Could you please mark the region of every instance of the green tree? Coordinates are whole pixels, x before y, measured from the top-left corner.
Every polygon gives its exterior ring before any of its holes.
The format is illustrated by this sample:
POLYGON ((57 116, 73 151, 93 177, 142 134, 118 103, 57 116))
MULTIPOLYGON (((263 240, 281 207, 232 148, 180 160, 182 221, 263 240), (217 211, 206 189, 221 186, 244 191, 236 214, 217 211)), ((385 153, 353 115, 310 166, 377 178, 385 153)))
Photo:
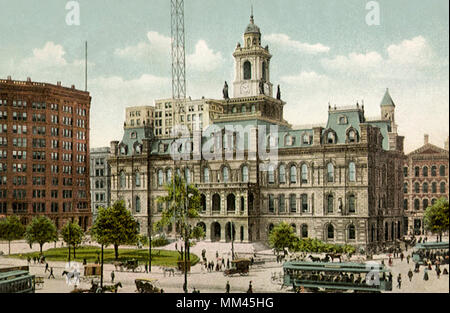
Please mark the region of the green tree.
POLYGON ((131 212, 126 209, 124 201, 120 200, 115 202, 110 208, 99 208, 96 220, 90 232, 97 242, 105 246, 112 245, 114 246, 116 261, 119 256, 118 246, 126 244, 133 245, 137 243, 139 231, 138 230, 138 224, 131 214, 131 212))
MULTIPOLYGON (((184 242, 185 249, 184 254, 180 251, 179 252, 185 265, 189 257, 189 247, 191 246, 190 241, 192 239, 199 239, 204 237, 204 230, 199 226, 194 227, 188 222, 191 220, 199 217, 199 212, 201 208, 201 197, 197 188, 191 184, 187 185, 183 179, 175 174, 171 182, 165 186, 167 192, 167 196, 161 196, 157 198, 157 202, 161 204, 166 203, 170 203, 162 212, 162 218, 155 225, 155 230, 160 230, 165 226, 173 223, 177 224, 180 231, 180 235, 184 242)), ((187 271, 185 271, 185 282, 184 289, 187 293, 187 271)))
POLYGON ((277 251, 282 251, 286 248, 292 250, 295 246, 299 239, 295 234, 293 228, 285 222, 281 222, 273 228, 269 235, 269 245, 277 251))
POLYGON ((84 237, 84 233, 82 229, 77 223, 73 223, 69 221, 69 222, 65 224, 60 233, 63 240, 68 246, 72 246, 73 250, 74 258, 76 258, 76 248, 80 246, 82 242, 84 237))
POLYGON ((10 245, 11 241, 16 240, 23 238, 25 232, 25 228, 20 221, 18 217, 14 215, 10 215, 5 219, 1 221, 0 222, 0 239, 2 239, 8 241, 8 254, 10 254, 10 245))
POLYGON ((58 240, 58 234, 57 229, 54 223, 48 217, 44 216, 39 216, 32 219, 31 223, 27 226, 25 234, 25 238, 27 242, 31 245, 34 243, 38 243, 40 247, 40 251, 42 254, 42 248, 45 243, 53 242, 58 240))
POLYGON ((435 234, 439 235, 439 240, 442 241, 442 233, 449 230, 449 201, 445 198, 440 198, 435 204, 427 208, 425 214, 424 219, 425 229, 435 234))

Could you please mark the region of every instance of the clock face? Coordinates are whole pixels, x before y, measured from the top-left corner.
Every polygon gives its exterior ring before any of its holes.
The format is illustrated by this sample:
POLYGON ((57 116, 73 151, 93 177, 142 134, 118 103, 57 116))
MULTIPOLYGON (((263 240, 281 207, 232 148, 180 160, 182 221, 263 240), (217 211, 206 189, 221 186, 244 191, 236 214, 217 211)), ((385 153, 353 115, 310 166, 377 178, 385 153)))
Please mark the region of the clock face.
POLYGON ((250 92, 250 88, 248 82, 243 82, 241 85, 241 94, 249 94, 250 92))

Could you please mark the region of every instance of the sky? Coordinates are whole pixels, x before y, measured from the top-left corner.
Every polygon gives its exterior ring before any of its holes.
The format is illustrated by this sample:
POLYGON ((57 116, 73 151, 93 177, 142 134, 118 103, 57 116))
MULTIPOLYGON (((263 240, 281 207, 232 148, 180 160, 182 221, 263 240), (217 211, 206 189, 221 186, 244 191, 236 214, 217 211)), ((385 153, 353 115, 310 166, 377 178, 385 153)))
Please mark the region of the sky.
MULTIPOLYGON (((328 104, 342 106, 364 102, 366 118, 380 116, 379 104, 387 87, 396 105, 395 117, 399 134, 405 137, 405 152, 409 152, 423 145, 424 133, 429 134, 430 142, 442 148, 449 134, 449 2, 445 0, 380 0, 376 1, 356 0, 226 0, 185 0, 185 10, 187 94, 193 98, 221 98, 224 81, 232 88, 234 77, 234 60, 232 55, 237 43, 241 42, 253 7, 255 22, 261 29, 263 46, 268 45, 271 53, 271 83, 281 86, 282 99, 287 103, 284 109, 284 118, 293 125, 326 123, 328 104)), ((77 89, 84 89, 84 42, 88 40, 88 90, 92 96, 90 128, 90 147, 109 146, 110 141, 122 139, 126 106, 153 105, 155 99, 171 98, 170 0, 80 0, 76 1, 56 0, 0 0, 0 79, 10 75, 14 79, 55 83, 60 80, 64 86, 75 85, 77 89), (79 25, 68 25, 67 20, 75 21, 73 1, 79 4, 79 25)))

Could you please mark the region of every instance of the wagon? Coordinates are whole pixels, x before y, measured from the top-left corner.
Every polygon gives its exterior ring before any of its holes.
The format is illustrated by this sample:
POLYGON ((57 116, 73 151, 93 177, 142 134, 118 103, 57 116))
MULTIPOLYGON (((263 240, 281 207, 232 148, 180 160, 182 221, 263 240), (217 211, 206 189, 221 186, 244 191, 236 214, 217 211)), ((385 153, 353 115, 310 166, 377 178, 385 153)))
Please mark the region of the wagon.
POLYGON ((113 262, 117 272, 120 268, 120 271, 129 271, 136 272, 134 271, 140 272, 143 270, 139 264, 138 260, 134 259, 130 260, 113 262))
POLYGON ((136 292, 141 293, 160 293, 161 289, 158 283, 158 280, 154 279, 137 279, 135 280, 136 288, 136 292))
POLYGON ((249 267, 251 263, 252 262, 248 259, 238 259, 231 261, 231 268, 224 271, 224 275, 226 276, 230 276, 234 274, 240 274, 241 276, 245 276, 249 274, 249 267))
POLYGON ((88 264, 84 266, 84 274, 82 278, 80 278, 84 281, 90 281, 99 279, 101 274, 101 265, 97 264, 88 264))

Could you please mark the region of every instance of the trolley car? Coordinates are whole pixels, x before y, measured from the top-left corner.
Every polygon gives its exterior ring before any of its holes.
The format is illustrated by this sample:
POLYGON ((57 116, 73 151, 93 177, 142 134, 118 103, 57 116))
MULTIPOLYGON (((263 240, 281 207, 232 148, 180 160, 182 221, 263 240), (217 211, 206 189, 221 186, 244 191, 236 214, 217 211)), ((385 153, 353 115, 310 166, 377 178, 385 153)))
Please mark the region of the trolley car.
POLYGON ((419 243, 414 246, 412 255, 412 259, 416 264, 422 265, 429 261, 433 263, 438 260, 442 263, 449 264, 449 242, 426 242, 424 243, 419 243))
POLYGON ((0 293, 35 293, 35 275, 30 275, 28 271, 22 270, 12 270, 10 271, 0 272, 0 293))
POLYGON ((343 292, 347 291, 360 292, 371 292, 392 291, 392 275, 388 269, 383 265, 376 263, 370 263, 366 264, 358 263, 337 263, 315 262, 289 261, 284 263, 283 267, 284 271, 284 286, 293 286, 294 290, 307 289, 315 292, 326 291, 343 292))

